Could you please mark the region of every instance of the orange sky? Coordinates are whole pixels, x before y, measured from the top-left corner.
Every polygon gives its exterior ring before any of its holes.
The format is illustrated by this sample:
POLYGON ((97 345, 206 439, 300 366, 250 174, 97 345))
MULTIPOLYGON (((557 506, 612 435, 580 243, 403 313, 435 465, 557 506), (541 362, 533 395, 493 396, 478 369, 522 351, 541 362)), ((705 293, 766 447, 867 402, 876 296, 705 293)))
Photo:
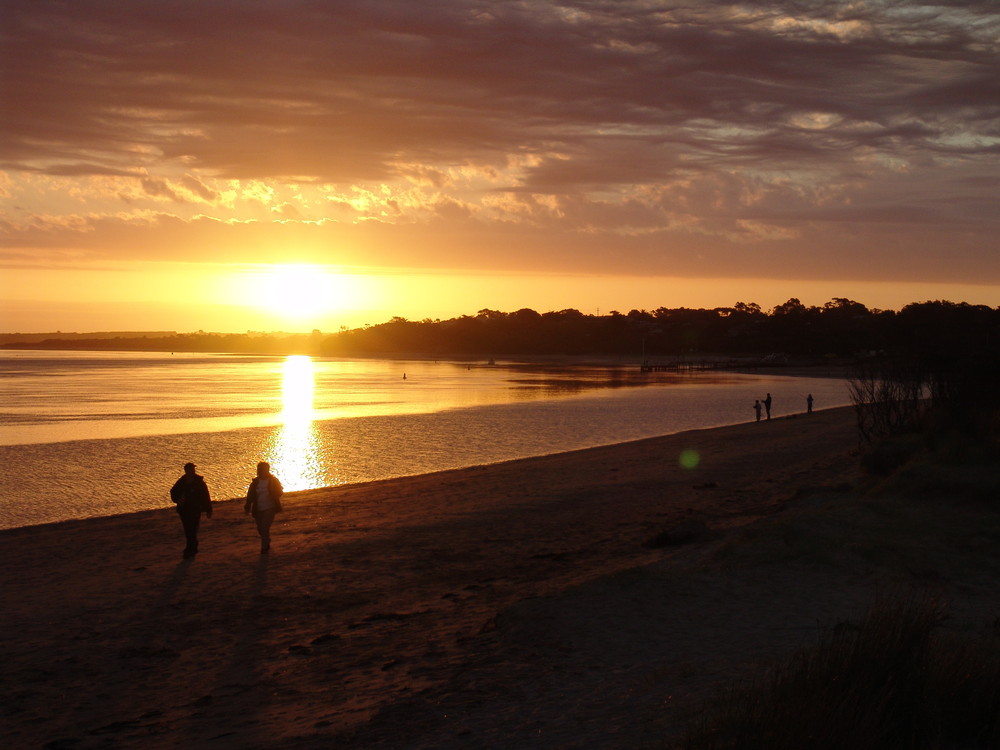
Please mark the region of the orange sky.
POLYGON ((1000 306, 1000 54, 1000 15, 993 1, 824 3, 813 9, 793 0, 747 4, 639 0, 495 1, 268 3, 135 0, 125 3, 0 0, 0 330, 333 330, 400 317, 445 319, 484 308, 601 311, 756 302, 767 309, 794 296, 811 305, 844 296, 881 309, 934 298, 1000 306))

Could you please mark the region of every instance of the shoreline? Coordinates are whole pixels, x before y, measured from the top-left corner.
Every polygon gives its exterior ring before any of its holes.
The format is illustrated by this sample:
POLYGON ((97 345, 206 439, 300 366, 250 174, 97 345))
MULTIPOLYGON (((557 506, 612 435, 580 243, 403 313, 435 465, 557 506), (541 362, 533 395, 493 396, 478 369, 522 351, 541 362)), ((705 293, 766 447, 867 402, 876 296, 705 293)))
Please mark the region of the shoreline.
MULTIPOLYGON (((807 512, 835 513, 868 483, 858 467, 853 409, 841 408, 462 469, 291 493, 274 527, 272 554, 259 555, 255 529, 237 501, 217 502, 212 520, 202 520, 201 551, 194 560, 182 560, 183 535, 176 514, 166 509, 0 531, 0 593, 7 609, 0 623, 0 728, 13 746, 88 749, 116 747, 366 748, 615 748, 659 746, 682 729, 702 700, 727 681, 804 644, 819 630, 855 617, 887 581, 871 552, 852 558, 867 542, 862 533, 827 548, 815 541, 831 521, 798 521, 807 512), (788 557, 789 543, 807 551, 788 557)), ((999 613, 992 568, 979 556, 962 582, 963 602, 989 590, 999 613)), ((915 568, 932 564, 931 548, 910 530, 915 568)), ((916 507, 907 500, 902 511, 911 519, 916 507)), ((933 534, 946 531, 935 514, 933 534)))
POLYGON ((255 528, 238 501, 217 502, 212 520, 202 520, 201 551, 193 560, 182 560, 183 532, 171 508, 0 531, 0 595, 6 605, 0 628, 0 728, 11 746, 77 750, 120 747, 392 750, 492 748, 669 748, 717 690, 790 656, 825 632, 854 623, 885 592, 927 591, 952 603, 946 627, 980 634, 1000 617, 1000 512, 994 505, 996 480, 970 494, 957 480, 917 474, 894 489, 860 473, 853 408, 840 408, 462 469, 291 493, 274 526, 271 555, 259 555, 255 528))
MULTIPOLYGON (((536 378, 507 387, 531 387, 549 411, 529 411, 531 401, 511 396, 508 403, 473 404, 435 414, 360 415, 339 419, 314 419, 310 424, 318 451, 305 469, 292 463, 292 486, 318 486, 363 482, 386 476, 414 476, 427 471, 488 463, 674 433, 708 425, 743 424, 753 416, 749 407, 757 389, 774 391, 780 398, 775 418, 801 413, 807 388, 825 408, 845 401, 846 386, 839 380, 807 380, 747 374, 680 377, 678 383, 703 386, 694 392, 673 387, 672 375, 642 388, 610 381, 594 389, 569 385, 570 398, 552 398, 544 389, 565 386, 566 374, 558 383, 536 378), (593 404, 600 417, 590 417, 579 404, 593 404), (477 419, 493 426, 477 437, 477 419), (296 471, 310 471, 310 476, 296 480, 296 471), (381 456, 372 448, 382 446, 381 456)), ((77 434, 61 434, 76 439, 53 443, 32 441, 0 446, 6 468, 0 474, 14 488, 6 506, 0 510, 0 527, 12 528, 78 517, 165 507, 163 488, 176 480, 176 467, 193 455, 203 467, 214 495, 226 498, 245 492, 247 466, 253 466, 263 451, 273 450, 269 458, 284 481, 287 477, 274 451, 285 442, 285 423, 234 427, 212 419, 213 430, 178 421, 184 431, 165 422, 150 422, 152 434, 107 434, 120 423, 113 420, 77 434), (94 493, 92 502, 80 503, 83 493, 94 493)), ((145 422, 120 422, 135 433, 146 431, 145 422)))
POLYGON ((502 651, 503 620, 514 607, 672 557, 672 549, 643 546, 657 532, 689 524, 711 538, 778 511, 802 484, 843 482, 853 446, 853 413, 844 407, 804 416, 704 430, 464 469, 291 494, 275 526, 272 555, 259 556, 255 530, 236 501, 218 502, 212 520, 202 520, 201 551, 192 562, 180 559, 183 538, 176 514, 167 509, 0 531, 3 601, 2 724, 14 745, 92 748, 136 743, 149 748, 213 746, 208 738, 226 736, 240 747, 408 747, 420 733, 407 716, 409 703, 447 687, 484 655, 502 651), (697 451, 700 461, 690 470, 678 464, 682 451, 697 451))
MULTIPOLYGON (((459 473, 480 471, 492 468, 541 461, 558 460, 562 458, 571 459, 579 454, 602 451, 623 451, 633 447, 640 447, 644 444, 675 440, 684 436, 724 431, 756 424, 765 425, 769 421, 762 418, 758 423, 752 419, 734 423, 709 427, 688 429, 666 434, 516 458, 505 459, 500 461, 376 479, 341 485, 332 485, 286 492, 285 496, 290 499, 314 500, 316 496, 332 494, 349 490, 360 490, 385 483, 427 480, 459 473)), ((39 530, 59 527, 66 524, 75 524, 79 525, 144 516, 154 517, 165 512, 173 512, 173 506, 165 505, 161 507, 84 518, 66 519, 0 529, 0 536, 24 530, 39 530)), ((778 423, 787 420, 810 419, 822 414, 844 413, 853 410, 853 406, 838 406, 815 410, 810 416, 804 412, 776 416, 769 422, 778 423)), ((243 502, 243 497, 213 499, 213 505, 243 502)), ((96 440, 128 440, 134 437, 119 438, 97 438, 96 440)), ((21 447, 17 444, 7 447, 21 447)))

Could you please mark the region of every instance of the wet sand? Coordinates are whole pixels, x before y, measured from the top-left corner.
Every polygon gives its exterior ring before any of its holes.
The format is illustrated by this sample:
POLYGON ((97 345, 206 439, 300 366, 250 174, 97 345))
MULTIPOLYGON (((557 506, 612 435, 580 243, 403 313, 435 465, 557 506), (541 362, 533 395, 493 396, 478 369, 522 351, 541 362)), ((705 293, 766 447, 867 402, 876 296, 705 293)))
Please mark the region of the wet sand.
POLYGON ((871 599, 871 584, 862 577, 831 588, 828 572, 797 566, 719 565, 719 550, 733 534, 796 504, 804 495, 841 492, 859 482, 853 411, 834 410, 455 471, 289 494, 274 527, 272 553, 260 556, 254 525, 238 501, 216 502, 214 518, 202 522, 201 551, 193 561, 182 560, 183 531, 172 509, 0 532, 0 597, 5 611, 0 626, 0 732, 9 747, 86 748, 524 748, 663 747, 712 688, 759 662, 785 653, 871 599), (666 531, 658 546, 645 544, 666 531))

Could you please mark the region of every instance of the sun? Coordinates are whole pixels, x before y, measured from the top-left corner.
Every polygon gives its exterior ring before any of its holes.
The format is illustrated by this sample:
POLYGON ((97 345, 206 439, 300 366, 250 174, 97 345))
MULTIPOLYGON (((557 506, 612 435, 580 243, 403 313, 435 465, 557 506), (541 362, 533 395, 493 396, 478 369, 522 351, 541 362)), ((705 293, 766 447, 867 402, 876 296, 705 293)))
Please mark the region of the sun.
POLYGON ((256 267, 248 272, 242 287, 243 303, 266 311, 276 318, 295 323, 310 323, 334 311, 350 307, 353 295, 343 277, 329 268, 314 264, 277 264, 256 267))

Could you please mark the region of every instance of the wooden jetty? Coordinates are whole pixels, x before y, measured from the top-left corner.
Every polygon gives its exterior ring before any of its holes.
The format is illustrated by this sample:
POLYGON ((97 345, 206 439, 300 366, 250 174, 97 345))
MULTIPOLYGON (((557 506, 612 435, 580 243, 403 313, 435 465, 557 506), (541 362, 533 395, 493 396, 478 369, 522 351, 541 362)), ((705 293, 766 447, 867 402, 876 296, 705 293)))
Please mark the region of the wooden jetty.
POLYGON ((753 368, 757 364, 732 360, 702 360, 698 361, 652 362, 643 362, 640 366, 640 371, 644 373, 653 372, 699 372, 721 370, 729 370, 753 368))

